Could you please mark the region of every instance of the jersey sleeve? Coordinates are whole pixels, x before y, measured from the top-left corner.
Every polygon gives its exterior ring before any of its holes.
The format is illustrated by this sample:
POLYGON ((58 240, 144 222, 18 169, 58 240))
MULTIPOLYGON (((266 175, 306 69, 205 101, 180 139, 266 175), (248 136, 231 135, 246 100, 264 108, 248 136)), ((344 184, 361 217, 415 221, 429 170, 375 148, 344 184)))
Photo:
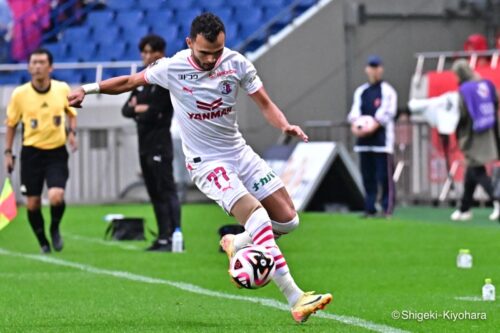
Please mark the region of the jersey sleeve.
POLYGON ((169 89, 168 78, 169 70, 170 58, 162 58, 149 65, 146 69, 144 73, 144 77, 147 83, 151 84, 155 84, 160 86, 168 90, 169 89))
POLYGON ((241 77, 240 86, 250 95, 258 91, 263 85, 261 80, 257 74, 257 71, 252 63, 248 59, 244 58, 241 64, 241 71, 242 75, 241 77))
POLYGON ((361 95, 364 89, 364 86, 362 86, 357 88, 354 94, 353 99, 353 103, 351 107, 351 109, 348 115, 347 120, 349 123, 353 123, 357 118, 361 116, 361 95))
POLYGON ((5 121, 6 126, 13 127, 17 125, 21 118, 21 111, 19 107, 18 106, 18 90, 14 90, 14 91, 11 98, 7 108, 7 115, 5 121))
POLYGON ((389 85, 384 82, 382 85, 382 94, 381 103, 380 107, 376 110, 375 115, 375 119, 383 126, 392 121, 395 117, 397 113, 397 94, 395 90, 389 85))

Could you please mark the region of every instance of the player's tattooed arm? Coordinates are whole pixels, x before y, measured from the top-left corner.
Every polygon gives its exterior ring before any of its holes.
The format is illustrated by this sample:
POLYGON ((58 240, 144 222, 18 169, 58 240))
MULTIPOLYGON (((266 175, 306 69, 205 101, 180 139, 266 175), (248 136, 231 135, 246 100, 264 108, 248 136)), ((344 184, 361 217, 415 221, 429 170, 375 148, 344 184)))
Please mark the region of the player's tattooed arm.
POLYGON ((279 129, 284 133, 291 136, 295 136, 299 138, 305 142, 308 142, 308 137, 300 127, 300 126, 290 124, 283 113, 270 98, 263 87, 256 92, 250 95, 250 96, 255 102, 266 119, 271 125, 279 129))

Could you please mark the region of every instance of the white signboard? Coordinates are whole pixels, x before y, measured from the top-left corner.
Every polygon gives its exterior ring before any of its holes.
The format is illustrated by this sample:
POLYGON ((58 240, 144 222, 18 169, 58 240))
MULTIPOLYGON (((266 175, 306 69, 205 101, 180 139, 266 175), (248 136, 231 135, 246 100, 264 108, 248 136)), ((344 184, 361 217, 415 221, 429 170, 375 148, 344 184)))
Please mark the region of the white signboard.
POLYGON ((336 144, 332 142, 312 142, 308 143, 299 143, 296 147, 279 176, 284 182, 287 189, 291 196, 295 206, 298 211, 304 210, 308 202, 330 166, 335 155, 334 153, 336 144))

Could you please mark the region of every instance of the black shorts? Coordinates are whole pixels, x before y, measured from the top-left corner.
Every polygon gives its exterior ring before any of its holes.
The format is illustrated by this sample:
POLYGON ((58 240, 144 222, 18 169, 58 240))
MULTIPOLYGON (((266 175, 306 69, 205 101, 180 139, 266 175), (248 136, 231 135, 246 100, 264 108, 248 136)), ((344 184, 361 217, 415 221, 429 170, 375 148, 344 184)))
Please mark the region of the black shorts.
POLYGON ((40 149, 30 146, 22 146, 20 166, 21 182, 21 194, 28 196, 40 196, 43 190, 44 180, 47 184, 47 188, 51 188, 56 187, 64 189, 69 176, 68 161, 69 156, 65 146, 47 150, 40 149))

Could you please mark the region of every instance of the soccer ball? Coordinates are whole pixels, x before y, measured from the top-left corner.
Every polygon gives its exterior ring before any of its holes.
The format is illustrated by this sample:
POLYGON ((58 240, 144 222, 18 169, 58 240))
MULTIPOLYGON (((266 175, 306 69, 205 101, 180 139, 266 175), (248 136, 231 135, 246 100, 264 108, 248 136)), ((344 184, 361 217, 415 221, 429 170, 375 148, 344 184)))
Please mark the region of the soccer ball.
POLYGON ((238 287, 239 286, 249 289, 255 289, 263 287, 270 282, 275 272, 275 262, 269 250, 260 245, 249 245, 238 250, 231 260, 229 272, 231 277, 238 287))
POLYGON ((351 127, 351 131, 355 136, 359 137, 363 137, 367 135, 372 133, 377 124, 376 120, 371 116, 367 115, 364 115, 359 117, 352 123, 351 127))

